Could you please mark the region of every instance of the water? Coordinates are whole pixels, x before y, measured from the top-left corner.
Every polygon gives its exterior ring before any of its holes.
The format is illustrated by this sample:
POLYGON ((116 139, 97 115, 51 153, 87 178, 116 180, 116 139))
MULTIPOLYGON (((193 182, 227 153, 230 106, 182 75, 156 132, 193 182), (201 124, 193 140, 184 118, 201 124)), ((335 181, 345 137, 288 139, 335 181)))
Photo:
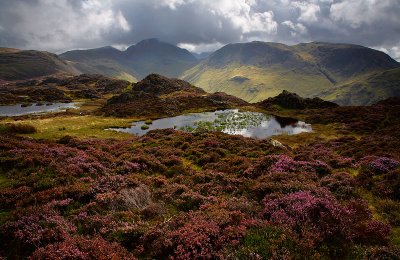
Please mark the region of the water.
POLYGON ((160 119, 153 121, 152 124, 146 125, 145 121, 134 122, 130 128, 112 128, 112 130, 129 133, 141 136, 151 130, 172 128, 185 131, 192 132, 207 130, 210 131, 220 131, 229 134, 262 139, 275 135, 285 134, 290 135, 313 131, 311 125, 295 119, 271 116, 256 112, 241 112, 237 109, 231 109, 227 110, 221 110, 213 112, 195 113, 160 119), (145 124, 149 129, 142 129, 145 124))
POLYGON ((32 105, 25 107, 21 107, 21 104, 6 106, 0 106, 0 116, 18 116, 30 114, 54 112, 65 111, 66 109, 77 108, 76 103, 47 103, 49 104, 44 103, 43 105, 32 104, 32 105))

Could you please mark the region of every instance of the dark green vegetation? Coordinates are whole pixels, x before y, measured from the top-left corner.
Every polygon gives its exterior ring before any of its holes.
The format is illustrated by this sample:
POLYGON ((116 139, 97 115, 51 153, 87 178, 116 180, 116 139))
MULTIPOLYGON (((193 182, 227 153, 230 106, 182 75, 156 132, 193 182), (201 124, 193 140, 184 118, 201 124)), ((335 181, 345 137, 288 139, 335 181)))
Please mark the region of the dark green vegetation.
POLYGON ((112 97, 101 110, 106 116, 129 117, 141 117, 145 116, 154 118, 179 115, 185 112, 205 111, 239 107, 248 105, 248 103, 238 98, 221 93, 216 93, 210 94, 201 89, 194 86, 184 81, 176 79, 169 79, 159 75, 152 74, 141 81, 133 85, 132 90, 128 91, 117 96, 112 97))
POLYGON ((191 53, 184 49, 179 48, 173 45, 159 41, 155 39, 143 40, 137 44, 130 47, 125 51, 120 51, 111 47, 105 47, 96 49, 71 51, 65 53, 59 56, 66 60, 74 62, 75 66, 81 71, 85 73, 98 73, 114 77, 129 74, 132 78, 132 80, 141 79, 152 73, 161 74, 168 77, 178 77, 181 73, 194 65, 198 61, 191 53))
POLYGON ((222 91, 251 102, 255 102, 278 95, 283 90, 294 92, 306 97, 313 97, 317 96, 343 105, 358 104, 370 104, 378 99, 384 99, 393 95, 398 95, 400 87, 397 81, 388 80, 388 77, 399 77, 399 71, 391 69, 399 68, 399 64, 384 53, 357 45, 321 43, 317 42, 290 46, 276 43, 252 42, 250 43, 230 44, 218 50, 194 67, 185 72, 182 78, 210 92, 222 91), (370 96, 377 97, 371 101, 370 96))
POLYGON ((107 95, 120 94, 132 84, 130 82, 122 80, 111 79, 100 75, 92 75, 82 74, 78 76, 68 77, 47 77, 35 80, 8 83, 0 86, 0 104, 32 103, 39 102, 54 102, 58 101, 63 102, 70 102, 77 99, 100 99, 107 95))
POLYGON ((0 133, 13 134, 32 134, 37 132, 37 130, 33 125, 17 123, 18 124, 9 123, 8 124, 0 125, 0 133))
MULTIPOLYGON (((284 145, 275 147, 270 140, 259 140, 215 132, 187 133, 170 129, 151 131, 142 137, 127 136, 123 139, 112 139, 114 133, 109 132, 109 139, 91 139, 67 136, 54 140, 32 139, 9 133, 0 133, 0 256, 15 259, 27 257, 35 259, 109 259, 217 259, 399 259, 400 189, 400 98, 393 98, 372 106, 306 108, 299 110, 281 108, 278 98, 270 100, 269 112, 301 118, 316 125, 315 133, 275 137, 284 145), (327 131, 332 135, 325 139, 327 131)), ((191 96, 203 92, 186 83, 153 75, 133 87, 148 95, 153 95, 153 87, 167 96, 180 94, 191 96)), ((52 120, 70 120, 67 115, 52 120)))
POLYGON ((79 72, 69 63, 61 59, 56 55, 48 52, 32 51, 23 51, 15 49, 0 48, 0 80, 21 80, 56 74, 78 74, 79 72))

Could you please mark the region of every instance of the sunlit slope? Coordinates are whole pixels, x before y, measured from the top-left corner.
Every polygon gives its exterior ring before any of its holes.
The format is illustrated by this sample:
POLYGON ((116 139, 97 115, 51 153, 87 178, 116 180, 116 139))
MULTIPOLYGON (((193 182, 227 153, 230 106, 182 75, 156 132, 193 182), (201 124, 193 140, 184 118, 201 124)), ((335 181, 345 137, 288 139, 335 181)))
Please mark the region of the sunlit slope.
POLYGON ((345 44, 312 43, 290 46, 276 43, 253 42, 249 43, 230 44, 217 51, 194 67, 184 72, 181 78, 210 92, 221 91, 234 95, 251 102, 256 102, 269 97, 275 96, 285 89, 299 94, 306 97, 314 97, 322 92, 331 90, 351 80, 398 67, 399 64, 384 53, 361 46, 345 44))
POLYGON ((356 105, 373 104, 389 97, 400 96, 400 68, 398 68, 372 74, 357 78, 349 82, 322 92, 317 95, 327 100, 334 101, 339 104, 344 105, 356 105))
POLYGON ((197 67, 192 68, 183 75, 183 79, 193 83, 193 84, 202 88, 208 92, 224 92, 241 98, 250 102, 257 102, 277 95, 284 90, 301 93, 304 96, 312 96, 322 88, 327 90, 334 85, 326 78, 320 74, 308 72, 299 73, 295 71, 287 70, 279 66, 266 68, 262 68, 250 65, 231 64, 222 68, 210 68, 199 72, 197 67))

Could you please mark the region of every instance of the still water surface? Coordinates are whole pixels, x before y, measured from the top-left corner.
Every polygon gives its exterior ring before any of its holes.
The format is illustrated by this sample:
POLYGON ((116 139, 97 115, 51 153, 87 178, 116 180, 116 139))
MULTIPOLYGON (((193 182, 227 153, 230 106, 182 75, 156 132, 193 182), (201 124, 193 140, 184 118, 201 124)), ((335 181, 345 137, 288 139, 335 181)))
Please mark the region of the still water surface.
POLYGON ((130 128, 113 128, 109 130, 125 132, 141 136, 151 130, 172 128, 185 131, 192 132, 205 130, 214 131, 220 131, 229 134, 262 139, 275 135, 286 134, 290 135, 313 131, 310 124, 290 118, 277 117, 257 112, 240 111, 237 109, 231 109, 227 110, 221 110, 213 112, 195 113, 166 118, 158 119, 147 125, 145 121, 134 122, 130 128))
POLYGON ((18 116, 30 114, 54 112, 65 111, 66 109, 77 108, 77 104, 75 103, 49 103, 47 104, 40 105, 34 104, 26 107, 22 107, 21 104, 6 106, 0 106, 0 116, 18 116))

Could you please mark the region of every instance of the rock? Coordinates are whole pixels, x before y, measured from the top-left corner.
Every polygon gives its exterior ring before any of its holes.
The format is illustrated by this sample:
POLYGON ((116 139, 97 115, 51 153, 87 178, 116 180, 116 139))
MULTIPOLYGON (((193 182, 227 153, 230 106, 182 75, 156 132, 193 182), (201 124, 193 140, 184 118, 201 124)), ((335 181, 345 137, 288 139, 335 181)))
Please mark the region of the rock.
POLYGON ((273 105, 278 105, 284 108, 293 109, 318 109, 323 108, 338 107, 338 105, 329 101, 325 101, 317 97, 315 98, 303 98, 296 94, 285 90, 276 97, 269 98, 256 104, 258 106, 262 108, 267 108, 273 105))

